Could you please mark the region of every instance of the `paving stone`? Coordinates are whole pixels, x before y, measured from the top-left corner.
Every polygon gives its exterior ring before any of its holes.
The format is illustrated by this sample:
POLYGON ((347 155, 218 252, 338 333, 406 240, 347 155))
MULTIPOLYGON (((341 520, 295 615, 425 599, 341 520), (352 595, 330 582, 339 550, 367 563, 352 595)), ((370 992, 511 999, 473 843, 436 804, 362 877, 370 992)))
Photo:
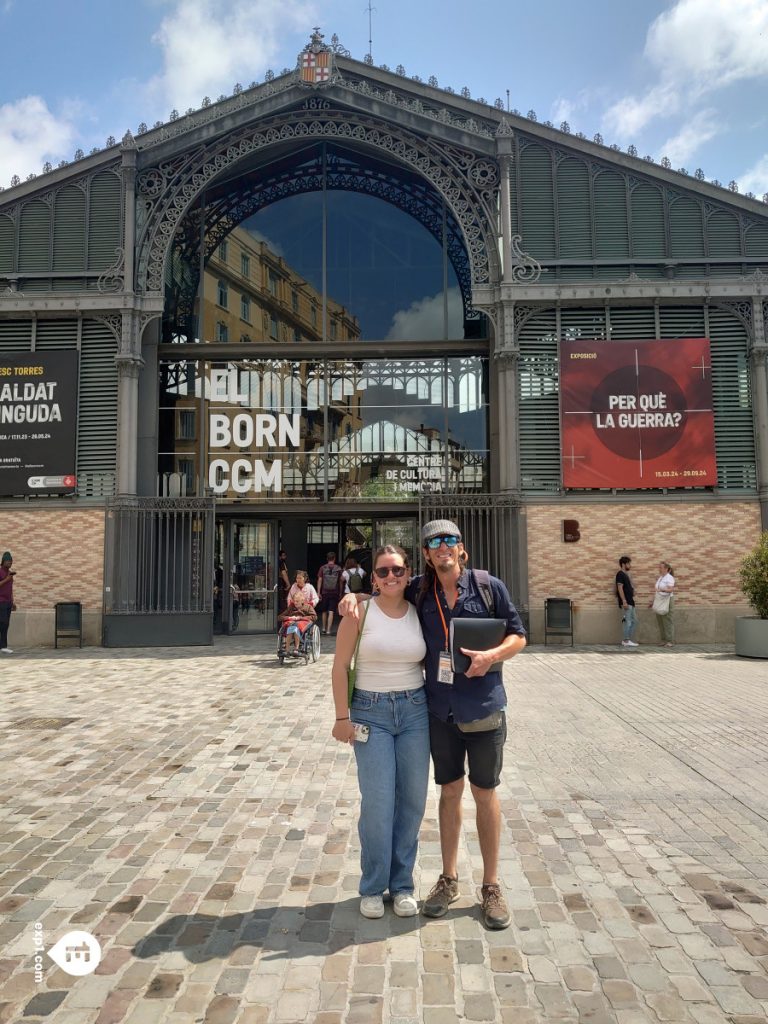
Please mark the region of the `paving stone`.
POLYGON ((505 975, 497 974, 493 979, 493 986, 499 1001, 502 1005, 527 1006, 530 1002, 529 988, 523 976, 516 974, 505 975))
POLYGON ((670 975, 669 979, 682 999, 687 1002, 713 1002, 713 998, 708 989, 700 981, 693 977, 688 975, 670 975))
POLYGON ((424 1005, 440 1005, 453 1004, 454 998, 454 977, 441 974, 426 974, 421 977, 422 989, 422 997, 424 1005))
POLYGON ((601 979, 626 979, 626 972, 620 960, 614 956, 594 956, 594 963, 595 967, 601 979))
POLYGON ((644 992, 663 992, 669 988, 669 975, 656 964, 631 964, 628 969, 629 977, 638 988, 644 992))
POLYGON ((711 985, 710 991, 726 1014, 760 1014, 762 1010, 761 1004, 739 985, 725 986, 711 985))
POLYGON ((748 993, 756 999, 763 1001, 768 1001, 768 978, 761 975, 750 975, 740 979, 743 986, 748 993))
POLYGON ((579 1020, 593 1024, 616 1024, 617 1017, 601 991, 589 994, 576 993, 573 997, 573 1002, 578 1014, 579 1020))
POLYGON ((609 979, 602 982, 602 989, 606 997, 614 1009, 624 1008, 637 1005, 638 999, 636 991, 633 985, 627 981, 613 979, 609 979))
POLYGON ((650 1006, 661 1021, 685 1021, 688 1017, 685 1004, 677 994, 661 993, 651 993, 644 996, 646 1003, 650 1006))
POLYGON ((495 1021, 496 1017, 496 1010, 495 1005, 490 995, 473 993, 466 996, 464 1000, 464 1019, 471 1021, 495 1021))
POLYGON ((589 992, 594 990, 597 984, 597 977, 593 971, 585 967, 563 967, 562 970, 563 979, 568 989, 574 991, 584 991, 589 992))
POLYGON ((519 950, 512 947, 499 947, 491 950, 490 959, 490 966, 493 971, 502 972, 523 972, 526 968, 526 962, 519 950))

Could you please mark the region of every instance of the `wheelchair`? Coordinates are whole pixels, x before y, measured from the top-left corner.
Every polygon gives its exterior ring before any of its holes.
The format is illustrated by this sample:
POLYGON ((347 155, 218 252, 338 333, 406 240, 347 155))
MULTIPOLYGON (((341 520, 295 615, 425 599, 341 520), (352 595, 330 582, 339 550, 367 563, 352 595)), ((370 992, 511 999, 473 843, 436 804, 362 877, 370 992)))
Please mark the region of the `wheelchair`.
POLYGON ((299 616, 285 618, 280 624, 278 634, 277 658, 282 666, 286 658, 303 658, 305 666, 311 661, 315 662, 319 659, 321 640, 320 630, 315 620, 309 623, 300 638, 297 656, 293 654, 293 633, 297 629, 296 620, 299 616))

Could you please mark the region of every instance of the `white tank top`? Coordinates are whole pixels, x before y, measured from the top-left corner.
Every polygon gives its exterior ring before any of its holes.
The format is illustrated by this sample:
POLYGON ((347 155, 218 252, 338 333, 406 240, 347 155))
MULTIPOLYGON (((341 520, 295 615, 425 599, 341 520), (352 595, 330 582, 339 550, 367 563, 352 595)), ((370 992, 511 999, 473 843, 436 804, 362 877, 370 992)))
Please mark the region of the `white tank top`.
POLYGON ((368 601, 358 653, 356 685, 358 689, 379 692, 387 692, 418 689, 424 685, 422 663, 426 653, 426 647, 415 607, 409 603, 406 615, 398 619, 389 618, 378 606, 376 598, 368 601))

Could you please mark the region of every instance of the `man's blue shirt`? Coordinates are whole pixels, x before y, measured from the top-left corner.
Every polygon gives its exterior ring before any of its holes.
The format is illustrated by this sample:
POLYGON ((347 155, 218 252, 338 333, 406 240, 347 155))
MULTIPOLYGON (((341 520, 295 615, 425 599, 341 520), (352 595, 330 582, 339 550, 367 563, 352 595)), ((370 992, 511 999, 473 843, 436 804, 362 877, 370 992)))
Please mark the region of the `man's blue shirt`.
POLYGON ((495 609, 489 612, 473 572, 467 569, 458 579, 458 598, 452 611, 449 607, 438 581, 437 592, 443 615, 442 619, 438 609, 434 587, 428 591, 419 606, 417 599, 423 576, 413 577, 406 591, 406 598, 417 606, 427 650, 425 662, 426 690, 429 712, 446 722, 450 715, 456 722, 468 722, 483 718, 507 704, 501 671, 489 671, 485 676, 468 678, 464 673, 455 673, 453 685, 438 682, 439 655, 447 646, 443 617, 449 630, 452 617, 494 618, 507 619, 506 635, 515 634, 525 637, 526 633, 519 615, 503 582, 496 577, 488 576, 495 609))

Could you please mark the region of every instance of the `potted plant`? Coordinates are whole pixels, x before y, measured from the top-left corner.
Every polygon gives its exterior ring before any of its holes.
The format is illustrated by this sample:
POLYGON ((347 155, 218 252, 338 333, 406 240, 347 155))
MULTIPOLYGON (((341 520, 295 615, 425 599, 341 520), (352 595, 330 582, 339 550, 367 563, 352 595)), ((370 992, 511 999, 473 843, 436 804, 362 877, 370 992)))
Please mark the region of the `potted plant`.
POLYGON ((754 550, 743 559, 740 569, 741 587, 757 616, 737 618, 735 626, 735 644, 736 654, 741 656, 768 659, 768 531, 764 531, 754 550))

